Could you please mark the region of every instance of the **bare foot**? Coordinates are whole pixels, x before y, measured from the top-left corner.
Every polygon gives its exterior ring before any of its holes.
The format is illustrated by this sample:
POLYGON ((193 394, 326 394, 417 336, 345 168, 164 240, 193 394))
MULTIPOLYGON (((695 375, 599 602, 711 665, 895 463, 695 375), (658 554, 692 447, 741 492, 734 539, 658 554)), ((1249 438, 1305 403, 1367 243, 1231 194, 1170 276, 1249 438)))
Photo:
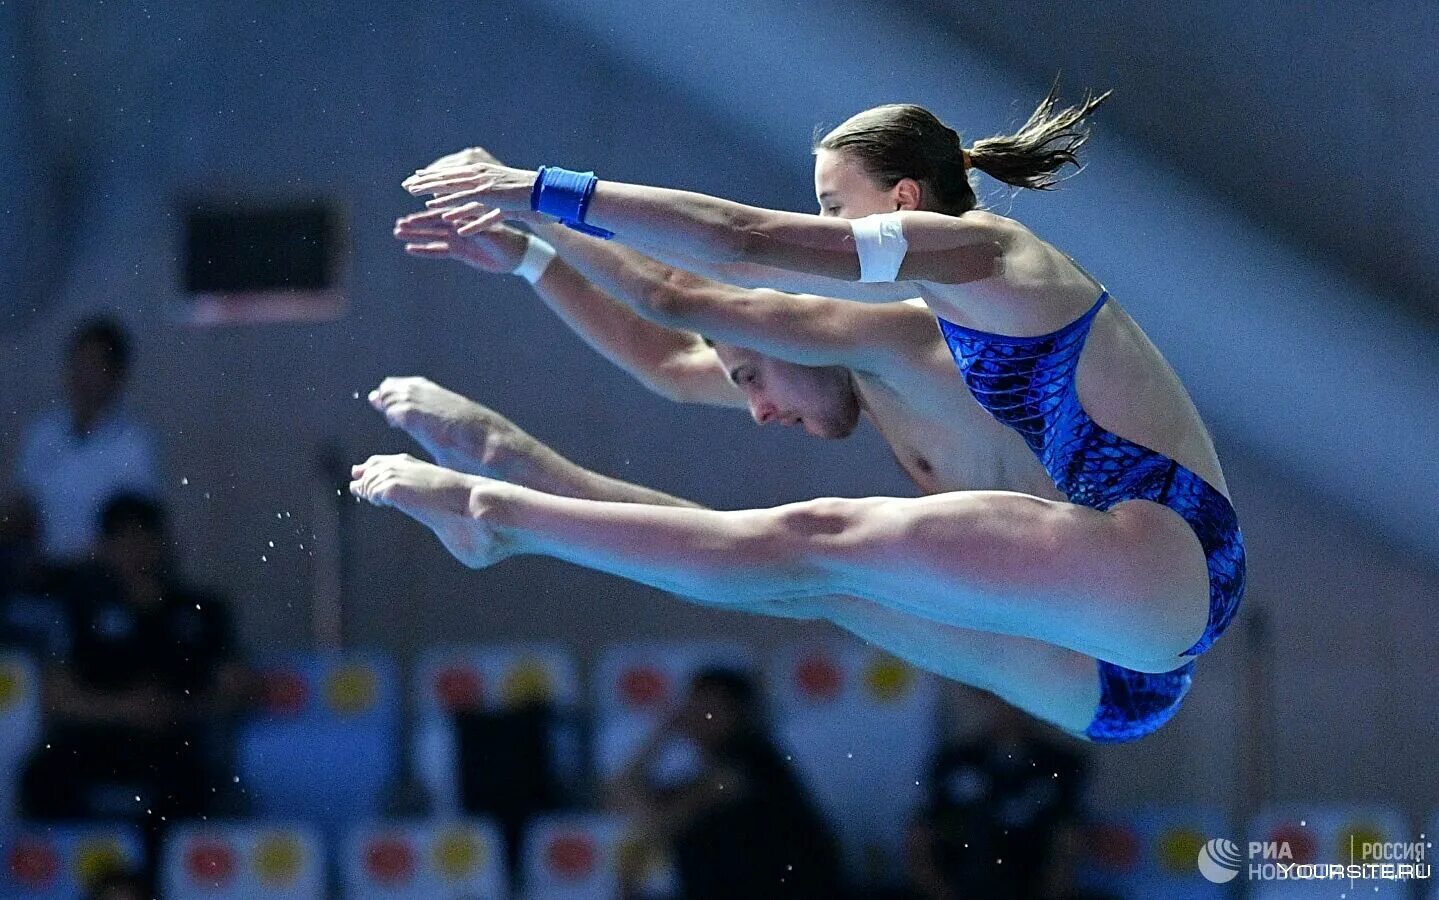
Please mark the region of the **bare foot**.
POLYGON ((421 377, 393 377, 385 379, 368 397, 372 406, 384 415, 389 424, 403 430, 424 447, 439 464, 448 468, 479 475, 502 477, 498 468, 507 452, 512 449, 520 430, 507 419, 494 411, 421 377))
POLYGON ((392 506, 430 528, 455 558, 470 568, 482 568, 496 563, 518 551, 485 519, 483 505, 477 501, 477 490, 487 479, 455 472, 402 454, 373 457, 352 469, 351 493, 377 506, 392 506))

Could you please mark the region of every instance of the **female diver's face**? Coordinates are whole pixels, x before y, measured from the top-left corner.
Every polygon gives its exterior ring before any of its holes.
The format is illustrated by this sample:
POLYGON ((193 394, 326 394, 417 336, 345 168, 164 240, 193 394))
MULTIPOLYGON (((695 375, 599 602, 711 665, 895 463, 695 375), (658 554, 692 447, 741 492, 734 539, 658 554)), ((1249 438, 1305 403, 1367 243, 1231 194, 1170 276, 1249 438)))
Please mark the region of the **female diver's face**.
POLYGON ((821 215, 851 219, 860 218, 875 214, 917 209, 920 193, 919 183, 909 178, 902 179, 888 190, 881 189, 857 161, 840 151, 820 149, 815 154, 815 187, 821 215))

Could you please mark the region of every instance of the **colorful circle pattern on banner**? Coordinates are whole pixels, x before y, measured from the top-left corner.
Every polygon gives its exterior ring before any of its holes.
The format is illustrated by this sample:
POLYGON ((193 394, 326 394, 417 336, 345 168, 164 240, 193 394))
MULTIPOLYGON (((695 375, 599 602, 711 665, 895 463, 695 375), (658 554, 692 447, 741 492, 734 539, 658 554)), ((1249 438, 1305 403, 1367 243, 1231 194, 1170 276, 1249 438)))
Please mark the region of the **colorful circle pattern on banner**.
POLYGON ((625 834, 615 846, 614 855, 617 867, 622 872, 631 873, 639 883, 644 883, 648 879, 662 872, 666 861, 652 842, 646 840, 639 834, 631 832, 625 834))
POLYGON ((1360 848, 1365 845, 1382 843, 1393 838, 1386 838, 1384 830, 1376 825, 1366 822, 1353 822, 1340 829, 1336 842, 1335 858, 1345 863, 1354 862, 1363 862, 1360 848))
POLYGON ((837 699, 843 689, 844 680, 843 671, 833 658, 825 654, 812 654, 801 659, 796 667, 794 675, 799 695, 812 702, 829 702, 837 699))
POLYGON ((1276 844, 1288 843, 1294 864, 1311 864, 1317 861, 1317 842, 1311 829, 1294 823, 1285 823, 1276 827, 1267 839, 1276 844))
POLYGON ((549 868, 563 880, 570 881, 581 881, 593 874, 597 861, 598 853, 594 842, 589 835, 579 832, 557 834, 551 838, 545 850, 545 860, 549 868))
POLYGON ((866 667, 864 679, 871 696, 881 703, 891 703, 900 700, 908 693, 914 682, 914 672, 898 659, 884 654, 876 654, 866 667))
POLYGON ((542 660, 522 659, 506 673, 502 690, 504 701, 509 707, 522 707, 537 704, 544 704, 553 700, 556 689, 551 673, 542 660))
POLYGON ((443 668, 434 675, 434 692, 439 708, 450 713, 476 711, 481 709, 484 701, 484 685, 482 675, 472 667, 464 664, 452 664, 443 668))
POLYGON ((65 823, 14 824, 0 830, 0 898, 34 897, 60 900, 85 895, 105 874, 137 865, 144 856, 139 826, 65 823))
POLYGON ((7 863, 15 881, 26 888, 37 891, 46 890, 53 886, 61 872, 61 858, 55 847, 48 842, 32 839, 21 839, 9 851, 7 863))
POLYGON ((283 888, 293 883, 299 874, 304 863, 304 849, 294 835, 281 832, 264 834, 257 843, 254 856, 254 871, 261 884, 274 888, 283 888))
POLYGON ((1166 873, 1177 876, 1192 876, 1196 870, 1195 861, 1206 841, 1203 835, 1191 828, 1180 826, 1163 828, 1156 841, 1157 859, 1160 870, 1166 873))
POLYGON ((446 880, 459 881, 469 877, 484 867, 487 862, 485 845, 480 836, 470 829, 453 828, 442 831, 436 838, 433 849, 433 857, 435 868, 446 880))
POLYGON ((454 712, 520 708, 538 704, 563 707, 575 702, 578 688, 574 659, 566 649, 541 645, 524 644, 444 648, 430 654, 421 662, 416 682, 419 687, 416 698, 422 718, 443 717, 454 712))
POLYGON ((270 715, 282 717, 298 715, 304 710, 308 702, 309 691, 304 679, 299 673, 288 670, 271 670, 263 675, 263 690, 265 706, 270 715))
POLYGON ((27 689, 26 674, 23 668, 16 664, 5 662, 0 662, 0 713, 4 713, 20 703, 27 689))
POLYGON ((185 870, 192 880, 202 883, 223 887, 229 884, 236 875, 238 866, 235 851, 226 844, 218 841, 202 841, 193 842, 187 849, 184 860, 185 870))
POLYGON ((77 883, 88 888, 99 878, 111 872, 125 867, 125 853, 117 840, 106 837, 100 837, 82 841, 76 848, 74 860, 75 878, 77 883))
POLYGON ((345 665, 335 669, 328 678, 327 694, 331 709, 343 716, 355 716, 369 711, 375 704, 378 693, 378 679, 373 669, 365 665, 345 665))
POLYGON ((414 851, 409 842, 402 837, 386 836, 373 839, 364 850, 364 864, 367 875, 379 884, 392 887, 406 884, 412 881, 416 872, 416 863, 414 851))
POLYGON ((627 707, 634 710, 656 711, 664 706, 669 700, 671 687, 665 673, 655 666, 643 665, 636 665, 625 670, 620 676, 619 695, 627 707))
POLYGON ((1097 823, 1089 829, 1087 840, 1090 856, 1094 863, 1106 872, 1117 873, 1132 873, 1139 869, 1142 858, 1142 840, 1133 828, 1124 823, 1097 823))

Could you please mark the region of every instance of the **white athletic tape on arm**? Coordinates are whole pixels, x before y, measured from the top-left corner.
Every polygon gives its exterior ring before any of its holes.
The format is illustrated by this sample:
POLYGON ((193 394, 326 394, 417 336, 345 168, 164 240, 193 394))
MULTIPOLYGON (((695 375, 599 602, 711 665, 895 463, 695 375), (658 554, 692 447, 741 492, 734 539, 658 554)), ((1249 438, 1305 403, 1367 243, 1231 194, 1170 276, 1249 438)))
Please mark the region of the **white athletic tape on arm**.
POLYGON ((861 271, 860 281, 868 283, 892 282, 897 278, 909 245, 903 233, 899 212, 873 215, 850 221, 855 240, 861 271))
POLYGON ((556 254, 554 248, 546 242, 532 235, 527 235, 527 245, 526 250, 520 262, 513 271, 514 274, 523 278, 532 285, 536 284, 544 274, 556 254))

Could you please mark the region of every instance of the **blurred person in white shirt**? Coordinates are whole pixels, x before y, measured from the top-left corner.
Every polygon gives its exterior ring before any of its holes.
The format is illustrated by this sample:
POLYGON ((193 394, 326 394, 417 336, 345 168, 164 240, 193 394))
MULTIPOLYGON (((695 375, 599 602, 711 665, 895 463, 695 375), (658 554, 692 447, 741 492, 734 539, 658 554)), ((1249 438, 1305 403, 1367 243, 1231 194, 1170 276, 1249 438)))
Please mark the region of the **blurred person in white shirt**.
POLYGON ((126 408, 123 398, 130 361, 130 341, 124 329, 112 319, 100 318, 83 322, 73 334, 67 350, 65 380, 66 403, 32 421, 23 438, 15 477, 19 488, 30 498, 39 515, 41 550, 46 557, 63 562, 83 561, 92 554, 99 531, 99 513, 107 501, 119 493, 136 493, 158 498, 161 493, 160 457, 155 434, 126 408))

